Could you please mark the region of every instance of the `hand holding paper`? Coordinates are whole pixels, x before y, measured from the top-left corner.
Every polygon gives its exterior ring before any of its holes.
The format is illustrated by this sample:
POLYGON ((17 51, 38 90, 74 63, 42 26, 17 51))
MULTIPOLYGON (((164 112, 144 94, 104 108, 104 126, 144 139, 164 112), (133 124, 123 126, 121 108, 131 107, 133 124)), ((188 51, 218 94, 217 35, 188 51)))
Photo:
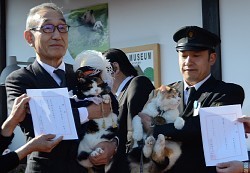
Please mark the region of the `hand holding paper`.
POLYGON ((218 163, 225 162, 233 160, 237 160, 241 161, 248 160, 247 148, 243 124, 237 121, 237 117, 238 118, 242 116, 241 107, 240 105, 232 105, 228 106, 212 107, 204 108, 200 108, 200 117, 203 145, 206 163, 207 166, 214 166, 218 163))
POLYGON ((39 136, 41 134, 56 134, 57 137, 62 136, 64 140, 69 139, 78 139, 71 107, 67 88, 55 88, 53 89, 27 89, 27 95, 31 97, 29 104, 34 128, 35 136, 39 136))

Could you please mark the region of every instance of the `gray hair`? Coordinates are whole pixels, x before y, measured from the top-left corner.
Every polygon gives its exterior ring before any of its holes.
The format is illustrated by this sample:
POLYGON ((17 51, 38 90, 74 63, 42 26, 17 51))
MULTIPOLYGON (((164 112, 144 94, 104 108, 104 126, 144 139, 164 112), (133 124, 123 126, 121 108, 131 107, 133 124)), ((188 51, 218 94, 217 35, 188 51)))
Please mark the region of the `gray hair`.
POLYGON ((63 16, 63 12, 56 4, 52 3, 44 3, 42 4, 41 4, 30 9, 30 10, 27 17, 26 24, 26 29, 29 29, 33 27, 34 23, 33 19, 32 19, 34 15, 38 12, 43 9, 51 9, 56 11, 63 16))

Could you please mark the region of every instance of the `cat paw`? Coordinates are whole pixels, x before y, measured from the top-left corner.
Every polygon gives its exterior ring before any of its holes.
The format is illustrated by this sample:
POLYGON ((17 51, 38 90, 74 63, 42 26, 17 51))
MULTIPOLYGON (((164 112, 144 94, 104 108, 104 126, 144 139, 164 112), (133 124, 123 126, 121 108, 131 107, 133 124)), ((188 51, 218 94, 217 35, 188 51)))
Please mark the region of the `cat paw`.
POLYGON ((182 129, 185 123, 184 119, 180 117, 177 117, 174 123, 174 127, 179 130, 182 129))
POLYGON ((93 151, 92 151, 90 155, 93 156, 98 156, 104 152, 103 149, 99 148, 97 148, 93 151))
POLYGON ((165 136, 161 134, 159 134, 154 146, 154 149, 153 149, 157 154, 158 155, 162 153, 163 153, 165 146, 165 136))
POLYGON ((163 134, 159 134, 157 139, 156 144, 157 145, 161 146, 161 149, 163 147, 164 149, 165 145, 165 136, 163 134))
POLYGON ((150 136, 146 138, 144 147, 143 148, 143 153, 146 158, 149 158, 151 156, 153 149, 153 147, 155 143, 155 138, 152 136, 150 136))
POLYGON ((142 126, 141 119, 137 114, 132 120, 133 132, 133 138, 135 141, 139 141, 142 140, 143 136, 143 130, 142 126))
POLYGON ((164 157, 165 151, 164 153, 165 147, 165 136, 161 134, 159 134, 154 146, 152 155, 152 159, 155 161, 160 162, 164 160, 165 156, 164 157))
POLYGON ((152 136, 150 136, 146 138, 145 143, 146 146, 153 146, 155 143, 155 138, 152 136))
POLYGON ((103 100, 103 102, 107 104, 108 103, 110 102, 110 96, 107 94, 106 94, 102 96, 103 100))

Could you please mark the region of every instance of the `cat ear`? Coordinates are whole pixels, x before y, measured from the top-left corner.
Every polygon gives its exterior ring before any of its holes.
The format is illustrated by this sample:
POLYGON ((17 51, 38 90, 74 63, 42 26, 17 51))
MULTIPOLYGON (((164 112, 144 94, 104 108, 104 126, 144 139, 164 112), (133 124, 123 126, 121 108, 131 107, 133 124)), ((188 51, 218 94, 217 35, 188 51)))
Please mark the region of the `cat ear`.
POLYGON ((175 88, 176 86, 177 88, 178 83, 179 82, 176 82, 171 86, 175 88))
POLYGON ((161 91, 161 87, 160 87, 156 89, 155 89, 153 94, 153 98, 158 96, 159 93, 160 95, 161 91))

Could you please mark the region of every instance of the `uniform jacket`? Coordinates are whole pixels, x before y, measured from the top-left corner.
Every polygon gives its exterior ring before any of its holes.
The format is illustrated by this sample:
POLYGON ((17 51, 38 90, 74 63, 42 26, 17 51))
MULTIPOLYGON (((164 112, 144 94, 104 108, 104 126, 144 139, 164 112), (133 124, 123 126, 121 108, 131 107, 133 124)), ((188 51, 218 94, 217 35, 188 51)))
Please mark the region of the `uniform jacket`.
MULTIPOLYGON (((182 102, 179 107, 180 115, 184 118, 185 122, 183 129, 179 130, 174 128, 173 124, 169 124, 157 126, 155 126, 154 131, 154 137, 161 133, 173 140, 182 142, 182 154, 170 171, 167 172, 174 173, 186 172, 199 173, 216 173, 215 167, 206 167, 205 162, 202 141, 199 116, 193 116, 193 103, 187 103, 187 106, 184 105, 183 98, 184 82, 178 82, 177 87, 180 92, 181 92, 182 102)), ((238 85, 231 83, 226 83, 222 81, 216 80, 212 75, 205 83, 201 85, 194 95, 194 99, 201 103, 201 107, 208 107, 226 105, 241 104, 242 106, 244 99, 244 91, 242 87, 238 85)))
MULTIPOLYGON (((76 140, 64 140, 49 153, 39 152, 34 152, 28 157, 27 161, 27 165, 26 172, 30 173, 34 172, 55 173, 53 172, 67 173, 72 172, 76 173, 80 172, 84 172, 83 168, 76 162, 76 158, 78 141, 76 140)), ((9 113, 10 112, 15 98, 26 92, 26 89, 38 89, 59 88, 59 86, 50 75, 47 71, 45 71, 36 61, 30 65, 25 68, 22 68, 13 72, 7 77, 5 86, 6 86, 8 109, 9 113)), ((25 134, 28 140, 34 137, 34 133, 31 115, 26 115, 25 119, 20 125, 21 129, 25 134)), ((66 80, 67 86, 69 90, 74 89, 75 80, 72 66, 67 63, 65 67, 66 73, 66 80)), ((79 115, 77 109, 73 109, 73 113, 76 126, 79 133, 80 125, 80 120, 79 115)))

